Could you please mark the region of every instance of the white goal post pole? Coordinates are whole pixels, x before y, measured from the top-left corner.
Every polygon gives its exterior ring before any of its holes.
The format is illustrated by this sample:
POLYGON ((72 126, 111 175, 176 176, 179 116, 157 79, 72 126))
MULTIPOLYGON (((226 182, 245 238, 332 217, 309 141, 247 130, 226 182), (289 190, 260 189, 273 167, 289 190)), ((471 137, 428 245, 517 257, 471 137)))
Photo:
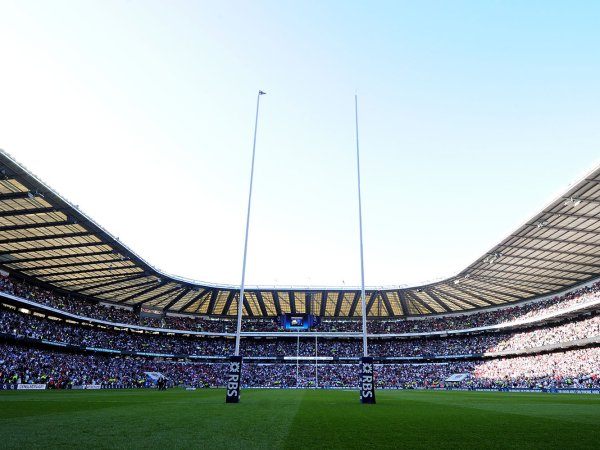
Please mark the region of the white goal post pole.
POLYGON ((366 310, 365 292, 364 269, 363 240, 362 223, 361 185, 360 168, 359 140, 358 127, 358 113, 357 96, 355 93, 355 114, 356 136, 356 154, 357 166, 358 188, 358 198, 359 220, 360 250, 361 278, 361 295, 362 317, 363 353, 364 357, 368 356, 367 347, 367 333, 366 310))
POLYGON ((251 171, 246 223, 244 247, 242 273, 239 298, 238 299, 237 319, 236 336, 235 351, 234 355, 239 357, 240 342, 241 332, 242 312, 244 296, 245 282, 245 277, 247 254, 249 228, 251 205, 254 170, 256 142, 257 129, 259 113, 260 97, 266 93, 260 90, 257 95, 257 100, 255 122, 252 156, 251 171))
POLYGON ((355 109, 356 131, 356 151, 357 163, 358 185, 359 226, 360 232, 360 248, 361 270, 361 288, 362 322, 363 354, 360 366, 360 401, 364 404, 375 404, 374 358, 368 356, 367 345, 367 317, 365 293, 363 241, 362 224, 361 184, 358 130, 358 107, 357 96, 355 93, 355 109))

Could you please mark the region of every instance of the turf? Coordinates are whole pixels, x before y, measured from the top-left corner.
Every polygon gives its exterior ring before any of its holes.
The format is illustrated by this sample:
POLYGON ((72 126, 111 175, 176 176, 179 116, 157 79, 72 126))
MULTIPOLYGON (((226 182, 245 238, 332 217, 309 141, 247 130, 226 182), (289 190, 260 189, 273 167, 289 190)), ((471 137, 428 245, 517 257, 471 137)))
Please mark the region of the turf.
POLYGON ((255 390, 245 389, 240 404, 224 404, 224 390, 172 390, 165 392, 142 390, 107 391, 0 391, 0 448, 78 448, 205 448, 209 449, 268 448, 296 449, 301 448, 451 448, 455 449, 480 448, 598 448, 600 441, 600 396, 588 395, 464 392, 452 391, 377 391, 378 405, 360 405, 357 392, 317 390, 255 390))

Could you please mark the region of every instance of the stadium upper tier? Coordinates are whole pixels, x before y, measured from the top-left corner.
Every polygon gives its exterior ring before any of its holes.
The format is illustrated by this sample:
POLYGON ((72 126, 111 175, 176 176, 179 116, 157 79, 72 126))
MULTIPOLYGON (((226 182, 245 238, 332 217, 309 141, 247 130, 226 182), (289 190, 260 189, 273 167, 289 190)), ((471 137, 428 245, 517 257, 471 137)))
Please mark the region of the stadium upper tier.
MULTIPOLYGON (((28 171, 4 152, 0 152, 0 267, 23 278, 62 290, 75 296, 131 305, 146 305, 174 312, 220 316, 235 315, 239 287, 193 282, 160 272, 28 171)), ((455 276, 438 282, 407 288, 368 288, 366 292, 367 314, 371 317, 396 317, 438 314, 498 306, 552 294, 592 280, 600 275, 600 167, 597 167, 511 234, 455 276)), ((324 317, 352 317, 360 315, 360 290, 339 288, 257 288, 246 289, 243 302, 245 315, 252 317, 272 317, 287 313, 309 313, 324 317)))

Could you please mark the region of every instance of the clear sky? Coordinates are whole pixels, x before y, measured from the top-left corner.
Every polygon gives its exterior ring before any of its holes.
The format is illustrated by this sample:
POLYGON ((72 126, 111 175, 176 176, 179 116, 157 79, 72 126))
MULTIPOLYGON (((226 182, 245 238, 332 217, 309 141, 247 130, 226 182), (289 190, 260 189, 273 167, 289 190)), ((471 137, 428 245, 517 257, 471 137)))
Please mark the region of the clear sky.
POLYGON ((540 209, 571 182, 600 161, 600 2, 518 1, 148 1, 59 1, 0 0, 0 146, 150 263, 168 273, 215 283, 239 284, 257 90, 268 92, 261 100, 246 282, 251 285, 360 285, 354 115, 354 93, 358 92, 361 150, 366 284, 371 286, 412 284, 453 274, 475 260, 540 209))

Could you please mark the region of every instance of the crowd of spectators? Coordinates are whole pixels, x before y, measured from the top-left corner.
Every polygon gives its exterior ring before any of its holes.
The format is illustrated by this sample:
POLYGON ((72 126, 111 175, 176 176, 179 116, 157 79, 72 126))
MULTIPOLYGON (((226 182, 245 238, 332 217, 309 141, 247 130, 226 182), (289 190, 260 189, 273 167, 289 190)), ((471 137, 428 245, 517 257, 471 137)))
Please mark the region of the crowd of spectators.
POLYGON ((140 317, 132 308, 124 306, 116 306, 93 302, 58 294, 3 275, 0 279, 0 290, 13 295, 83 317, 118 323, 144 326, 149 327, 203 332, 224 333, 235 331, 235 325, 231 319, 210 319, 193 316, 173 315, 165 315, 161 318, 140 317))
POLYGON ((600 346, 592 348, 522 357, 489 360, 476 364, 473 369, 472 374, 479 386, 488 387, 503 383, 509 387, 532 387, 536 385, 553 385, 557 387, 576 387, 580 388, 593 387, 600 387, 600 346))
MULTIPOLYGON (((444 363, 376 364, 376 381, 379 388, 423 388, 450 386, 445 381, 450 375, 458 373, 469 374, 464 380, 452 386, 464 388, 600 388, 600 347, 506 358, 453 361, 454 356, 515 352, 600 337, 600 315, 591 312, 566 322, 507 331, 447 336, 421 336, 369 339, 369 355, 377 357, 412 357, 426 360, 435 357, 448 357, 444 363)), ((234 333, 236 324, 234 319, 178 315, 164 315, 161 319, 141 318, 133 309, 92 302, 55 293, 8 277, 0 276, 0 291, 84 317, 122 324, 138 325, 164 329, 166 333, 154 333, 57 320, 5 307, 0 308, 0 332, 14 341, 29 339, 59 343, 84 348, 105 349, 133 354, 170 354, 185 357, 227 357, 234 353, 234 339, 221 336, 167 334, 169 329, 215 333, 234 333)), ((171 385, 210 387, 225 385, 226 363, 174 361, 128 356, 110 356, 78 351, 70 353, 8 343, 4 339, 0 341, 0 383, 45 383, 53 387, 67 387, 71 385, 98 384, 138 387, 149 384, 146 372, 160 372, 168 378, 171 385)), ((600 282, 556 297, 491 311, 391 320, 368 320, 368 331, 372 334, 408 334, 476 328, 537 318, 600 299, 600 282)), ((308 363, 290 364, 274 363, 244 363, 242 386, 285 387, 356 387, 358 383, 358 364, 308 363)), ((297 337, 291 333, 285 337, 242 338, 240 354, 246 357, 319 356, 354 358, 362 354, 362 342, 355 338, 297 337)), ((361 321, 323 318, 316 330, 324 332, 361 332, 361 321)), ((271 332, 282 331, 276 318, 243 318, 243 331, 271 332)))
MULTIPOLYGON (((600 296, 600 281, 591 286, 581 288, 553 298, 495 310, 419 318, 409 318, 389 320, 369 320, 367 325, 369 333, 376 334, 403 333, 422 333, 474 328, 513 322, 528 319, 532 319, 576 305, 598 300, 600 296)), ((196 316, 164 315, 161 319, 141 318, 133 310, 123 306, 111 306, 57 294, 9 277, 0 277, 0 290, 29 300, 82 316, 111 322, 146 326, 158 328, 217 333, 234 333, 236 324, 233 318, 212 318, 196 316)), ((321 324, 314 330, 325 332, 360 332, 362 324, 360 320, 346 320, 322 318, 321 324)), ((262 332, 282 331, 277 318, 245 318, 242 323, 242 330, 262 332)))
MULTIPOLYGON (((5 308, 0 310, 0 332, 18 339, 24 338, 49 341, 83 347, 130 352, 195 356, 230 356, 234 349, 234 342, 231 338, 196 335, 178 335, 156 334, 107 328, 97 328, 90 325, 54 320, 5 308)), ((562 344, 588 338, 600 338, 600 314, 571 322, 511 333, 492 333, 443 337, 385 338, 369 339, 369 351, 373 356, 386 357, 419 357, 424 358, 479 354, 492 352, 525 350, 555 344, 562 344)), ((266 357, 281 356, 308 356, 355 357, 361 354, 361 340, 354 338, 318 338, 306 337, 299 339, 292 335, 275 339, 263 338, 243 338, 241 345, 241 355, 246 356, 266 357)))
MULTIPOLYGON (((600 347, 534 356, 477 361, 421 364, 375 364, 375 376, 377 388, 425 388, 449 386, 467 388, 600 388, 600 347), (465 380, 457 384, 444 381, 450 376, 458 373, 467 375, 465 380)), ((165 361, 141 358, 128 358, 78 354, 38 349, 0 343, 0 383, 45 383, 51 386, 63 387, 91 384, 120 385, 127 387, 146 386, 148 379, 146 372, 159 372, 167 378, 171 386, 176 385, 200 387, 213 387, 225 385, 228 364, 165 361)), ((242 387, 357 387, 359 378, 358 364, 261 364, 245 363, 242 372, 242 387)))
POLYGON ((0 311, 0 333, 5 333, 13 336, 18 339, 23 338, 48 341, 84 347, 88 347, 122 351, 190 355, 219 355, 228 354, 225 348, 227 339, 214 339, 196 336, 171 336, 163 334, 153 334, 111 329, 101 329, 84 325, 67 323, 63 321, 56 321, 5 309, 0 311))
MULTIPOLYGON (((370 320, 367 324, 368 332, 374 334, 403 333, 421 333, 476 328, 537 318, 548 314, 557 312, 573 306, 583 304, 600 299, 600 281, 590 286, 586 286, 552 298, 494 310, 483 311, 472 313, 457 313, 448 315, 419 318, 411 318, 388 320, 370 320)), ((361 331, 362 324, 360 320, 333 320, 325 318, 321 323, 318 331, 357 332, 361 331)))
POLYGON ((559 325, 533 329, 533 330, 504 335, 502 339, 492 346, 488 348, 488 352, 494 352, 516 350, 520 350, 526 348, 540 347, 560 343, 567 343, 572 341, 590 338, 600 337, 600 315, 596 315, 591 317, 559 325))

